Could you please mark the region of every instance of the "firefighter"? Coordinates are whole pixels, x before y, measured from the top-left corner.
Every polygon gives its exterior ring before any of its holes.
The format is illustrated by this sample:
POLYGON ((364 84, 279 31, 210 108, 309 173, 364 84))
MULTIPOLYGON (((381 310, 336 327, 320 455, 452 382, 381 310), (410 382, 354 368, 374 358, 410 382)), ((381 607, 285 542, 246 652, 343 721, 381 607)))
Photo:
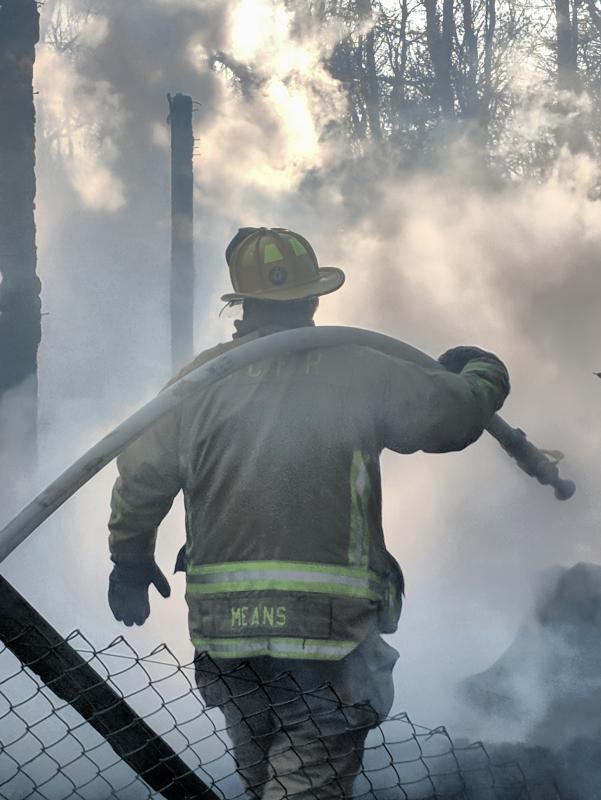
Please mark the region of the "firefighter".
MULTIPOLYGON (((284 355, 238 370, 185 400, 132 444, 118 459, 119 476, 113 489, 109 544, 114 565, 109 582, 109 603, 116 620, 141 626, 149 615, 148 587, 152 584, 166 598, 171 589, 153 557, 158 527, 182 489, 186 514, 186 545, 179 564, 186 567, 190 635, 196 651, 196 681, 208 705, 222 708, 247 797, 265 800, 348 797, 361 764, 366 734, 388 714, 393 700, 392 669, 399 655, 380 635, 396 631, 404 587, 402 572, 386 548, 382 529, 379 457, 384 447, 402 453, 459 451, 477 439, 509 393, 508 373, 498 357, 474 347, 456 347, 439 358, 446 370, 426 369, 366 347, 351 344, 284 355)), ((225 252, 234 291, 221 299, 243 305, 232 341, 200 354, 183 372, 255 338, 286 329, 311 326, 320 296, 340 289, 346 276, 338 267, 321 268, 306 238, 287 229, 241 228, 225 252)))

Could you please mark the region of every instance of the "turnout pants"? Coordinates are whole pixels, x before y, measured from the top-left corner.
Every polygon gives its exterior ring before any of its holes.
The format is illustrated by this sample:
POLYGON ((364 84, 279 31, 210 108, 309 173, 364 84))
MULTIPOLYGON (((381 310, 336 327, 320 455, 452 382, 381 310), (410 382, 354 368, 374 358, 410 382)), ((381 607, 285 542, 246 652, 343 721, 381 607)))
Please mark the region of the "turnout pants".
POLYGON ((196 680, 205 702, 211 706, 218 706, 224 714, 235 760, 249 800, 330 800, 352 797, 353 782, 361 768, 366 736, 389 712, 393 698, 392 670, 399 654, 374 633, 341 661, 302 661, 261 657, 242 662, 231 660, 215 660, 200 652, 196 658, 196 680))

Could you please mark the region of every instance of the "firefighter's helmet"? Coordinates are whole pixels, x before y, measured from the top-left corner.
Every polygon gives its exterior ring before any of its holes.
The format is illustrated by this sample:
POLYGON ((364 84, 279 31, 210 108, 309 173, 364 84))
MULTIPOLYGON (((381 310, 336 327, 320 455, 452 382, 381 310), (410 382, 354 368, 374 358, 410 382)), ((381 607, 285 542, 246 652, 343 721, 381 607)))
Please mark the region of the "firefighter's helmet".
POLYGON ((246 298, 265 300, 286 301, 330 293, 341 287, 345 279, 344 271, 336 267, 319 267, 315 252, 307 240, 297 233, 283 228, 241 228, 226 250, 226 256, 234 292, 223 295, 223 301, 242 300, 246 298))

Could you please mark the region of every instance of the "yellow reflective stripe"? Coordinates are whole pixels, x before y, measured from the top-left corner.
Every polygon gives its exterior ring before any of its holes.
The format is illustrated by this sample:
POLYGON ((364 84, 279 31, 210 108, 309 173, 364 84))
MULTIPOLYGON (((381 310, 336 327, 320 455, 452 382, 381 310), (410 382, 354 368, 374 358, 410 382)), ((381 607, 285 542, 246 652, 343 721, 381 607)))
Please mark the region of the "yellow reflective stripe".
POLYGON ((283 256, 281 252, 277 246, 273 243, 269 243, 265 245, 264 252, 264 260, 263 258, 265 264, 271 263, 283 260, 283 256))
POLYGON ((307 252, 305 248, 300 241, 293 237, 289 237, 288 240, 296 256, 307 254, 307 252))
POLYGON ((192 641, 197 651, 208 652, 212 657, 231 658, 242 658, 264 656, 298 659, 339 660, 355 649, 358 643, 354 641, 344 641, 283 637, 246 637, 242 638, 193 638, 192 641))
POLYGON ((489 360, 483 359, 481 360, 475 359, 468 361, 462 371, 462 375, 474 370, 495 371, 499 372, 499 366, 493 362, 489 360))
POLYGON ((464 377, 469 377, 476 380, 482 384, 488 389, 494 391, 497 396, 502 396, 503 392, 497 381, 493 377, 493 373, 498 377, 501 368, 487 360, 474 360, 469 362, 464 368, 460 374, 464 377))
POLYGON ((187 572, 188 591, 194 594, 206 595, 233 592, 265 590, 305 592, 311 592, 344 597, 377 600, 383 595, 385 588, 381 578, 366 567, 357 567, 299 562, 261 561, 227 562, 215 564, 189 566, 187 572))
POLYGON ((351 465, 350 482, 351 499, 350 518, 349 549, 348 559, 350 564, 355 565, 367 566, 369 557, 369 503, 371 492, 371 483, 362 451, 355 451, 351 465))

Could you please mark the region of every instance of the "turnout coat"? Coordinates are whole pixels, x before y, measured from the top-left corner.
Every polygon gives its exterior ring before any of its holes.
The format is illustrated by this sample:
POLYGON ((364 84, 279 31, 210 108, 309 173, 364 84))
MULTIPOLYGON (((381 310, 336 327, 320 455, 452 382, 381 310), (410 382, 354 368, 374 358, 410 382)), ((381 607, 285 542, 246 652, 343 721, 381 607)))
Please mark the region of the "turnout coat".
MULTIPOLYGON (((440 369, 426 369, 360 345, 316 349, 255 363, 190 396, 133 443, 118 459, 119 476, 113 489, 109 544, 114 562, 153 558, 157 529, 179 491, 183 491, 186 515, 186 562, 190 636, 196 648, 216 658, 276 657, 280 658, 340 660, 372 631, 394 632, 400 612, 403 583, 401 570, 385 547, 381 518, 382 505, 379 457, 384 447, 405 455, 420 450, 437 453, 462 449, 478 438, 503 399, 504 366, 491 360, 471 360, 459 375, 440 369)), ((270 326, 202 353, 183 372, 249 340, 279 330, 270 326)))

